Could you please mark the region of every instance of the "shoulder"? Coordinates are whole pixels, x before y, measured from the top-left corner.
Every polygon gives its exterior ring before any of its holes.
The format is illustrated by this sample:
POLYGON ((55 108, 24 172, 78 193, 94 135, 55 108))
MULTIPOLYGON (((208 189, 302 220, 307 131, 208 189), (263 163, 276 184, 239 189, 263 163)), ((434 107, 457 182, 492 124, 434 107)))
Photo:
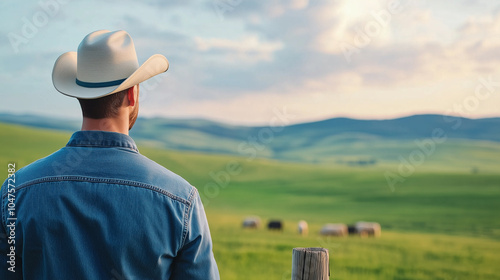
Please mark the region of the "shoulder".
POLYGON ((139 165, 137 170, 139 173, 135 174, 143 180, 146 179, 148 183, 149 183, 161 189, 161 190, 169 192, 175 195, 184 198, 190 202, 197 193, 196 188, 190 184, 187 180, 163 166, 145 156, 141 154, 138 154, 138 163, 139 165))

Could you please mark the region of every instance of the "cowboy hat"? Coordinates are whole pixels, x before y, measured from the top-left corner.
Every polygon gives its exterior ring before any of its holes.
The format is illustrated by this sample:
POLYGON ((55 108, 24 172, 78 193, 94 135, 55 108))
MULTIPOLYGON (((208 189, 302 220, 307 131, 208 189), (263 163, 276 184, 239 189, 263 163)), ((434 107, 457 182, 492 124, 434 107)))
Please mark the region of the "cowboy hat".
POLYGON ((134 44, 130 35, 126 32, 121 30, 112 32, 107 30, 99 30, 89 34, 83 39, 78 48, 78 52, 68 52, 61 55, 56 61, 53 69, 52 80, 55 88, 63 94, 73 97, 84 99, 95 99, 127 89, 144 81, 156 75, 167 71, 169 67, 169 61, 162 55, 157 54, 152 56, 140 66, 138 62, 134 44))

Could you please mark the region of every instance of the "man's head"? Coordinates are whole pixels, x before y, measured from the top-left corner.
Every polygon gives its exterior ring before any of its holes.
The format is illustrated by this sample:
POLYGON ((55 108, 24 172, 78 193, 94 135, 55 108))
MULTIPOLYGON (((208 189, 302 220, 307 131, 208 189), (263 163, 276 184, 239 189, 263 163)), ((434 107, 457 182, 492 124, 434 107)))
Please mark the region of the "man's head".
POLYGON ((124 31, 114 31, 100 30, 88 34, 79 45, 77 52, 68 52, 60 56, 55 63, 52 76, 54 86, 59 92, 78 99, 81 105, 84 117, 88 119, 106 119, 118 117, 124 118, 122 113, 127 112, 130 119, 130 128, 137 118, 138 106, 139 83, 168 70, 169 66, 168 60, 162 55, 153 55, 145 62, 139 66, 134 44, 129 34, 124 31))
POLYGON ((128 89, 96 99, 84 99, 78 98, 82 111, 83 117, 96 120, 120 118, 120 115, 124 114, 128 115, 129 125, 129 131, 133 126, 138 116, 139 104, 138 100, 139 90, 139 85, 137 85, 128 89))

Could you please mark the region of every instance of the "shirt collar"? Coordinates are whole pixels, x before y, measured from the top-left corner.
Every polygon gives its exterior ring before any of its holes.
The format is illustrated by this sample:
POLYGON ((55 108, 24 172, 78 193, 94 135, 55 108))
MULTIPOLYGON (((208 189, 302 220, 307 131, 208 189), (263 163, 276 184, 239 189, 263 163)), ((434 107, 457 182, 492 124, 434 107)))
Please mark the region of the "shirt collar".
POLYGON ((125 134, 115 132, 101 131, 76 131, 71 137, 69 141, 66 146, 71 147, 92 147, 111 148, 116 147, 130 149, 136 152, 139 152, 137 147, 133 139, 129 136, 125 134))

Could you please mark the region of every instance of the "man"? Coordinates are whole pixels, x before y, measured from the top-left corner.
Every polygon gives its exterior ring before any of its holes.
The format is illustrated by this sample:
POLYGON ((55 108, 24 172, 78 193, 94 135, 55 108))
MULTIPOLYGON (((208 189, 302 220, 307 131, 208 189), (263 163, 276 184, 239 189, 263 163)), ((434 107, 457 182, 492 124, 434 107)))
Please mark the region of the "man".
POLYGON ((119 280, 158 279, 219 279, 218 269, 213 256, 211 238, 204 210, 197 190, 180 177, 140 154, 133 140, 127 135, 138 115, 139 83, 166 71, 170 65, 163 55, 154 55, 139 67, 132 38, 125 32, 100 30, 87 35, 78 47, 78 52, 69 52, 60 56, 54 66, 52 78, 55 87, 59 92, 79 99, 83 114, 82 130, 73 134, 66 147, 17 171, 15 175, 15 196, 8 196, 10 188, 6 180, 1 189, 0 266, 0 279, 114 279, 119 280))

